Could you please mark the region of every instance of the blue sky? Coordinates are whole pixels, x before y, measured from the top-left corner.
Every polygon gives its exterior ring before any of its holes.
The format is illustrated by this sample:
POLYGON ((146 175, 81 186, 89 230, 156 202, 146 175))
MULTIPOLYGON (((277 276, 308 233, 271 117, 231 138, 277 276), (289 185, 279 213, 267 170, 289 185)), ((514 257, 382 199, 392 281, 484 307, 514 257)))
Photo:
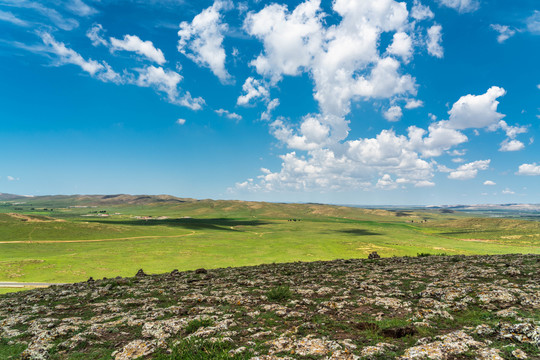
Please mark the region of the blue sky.
POLYGON ((540 203, 540 10, 537 1, 435 0, 359 0, 264 2, 137 0, 0 0, 0 192, 33 195, 56 194, 166 193, 181 197, 364 204, 540 203))

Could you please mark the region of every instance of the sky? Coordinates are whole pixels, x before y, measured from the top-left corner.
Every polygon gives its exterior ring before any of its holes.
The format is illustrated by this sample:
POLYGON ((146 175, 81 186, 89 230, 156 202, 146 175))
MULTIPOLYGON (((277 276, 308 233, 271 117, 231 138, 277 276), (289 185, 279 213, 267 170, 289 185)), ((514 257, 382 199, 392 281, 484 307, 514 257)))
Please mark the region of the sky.
POLYGON ((368 205, 407 205, 521 203, 540 203, 540 6, 536 0, 415 0, 403 2, 388 0, 227 1, 137 0, 0 0, 0 192, 28 195, 65 194, 169 194, 181 197, 368 205))

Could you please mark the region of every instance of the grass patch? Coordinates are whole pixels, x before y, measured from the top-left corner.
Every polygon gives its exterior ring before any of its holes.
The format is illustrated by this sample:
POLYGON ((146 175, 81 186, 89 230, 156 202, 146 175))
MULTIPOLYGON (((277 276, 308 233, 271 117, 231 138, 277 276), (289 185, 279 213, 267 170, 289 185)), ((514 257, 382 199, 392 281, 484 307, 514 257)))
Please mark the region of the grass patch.
POLYGON ((213 320, 206 318, 204 319, 196 319, 189 322, 185 329, 186 334, 190 334, 195 332, 199 329, 203 327, 206 327, 211 326, 214 324, 213 320))
POLYGON ((27 347, 27 345, 23 344, 17 343, 10 345, 8 344, 8 340, 3 338, 0 338, 0 359, 7 360, 12 360, 19 359, 20 355, 27 347))
POLYGON ((291 298, 292 297, 292 293, 289 287, 290 286, 282 285, 281 286, 277 286, 271 289, 265 294, 268 299, 268 300, 273 301, 280 302, 285 301, 291 298))
POLYGON ((152 359, 159 360, 239 360, 250 359, 253 355, 247 351, 243 353, 234 355, 230 355, 228 351, 232 350, 232 344, 225 342, 213 342, 202 340, 193 340, 183 340, 174 346, 172 348, 172 353, 168 354, 160 353, 154 355, 152 359))

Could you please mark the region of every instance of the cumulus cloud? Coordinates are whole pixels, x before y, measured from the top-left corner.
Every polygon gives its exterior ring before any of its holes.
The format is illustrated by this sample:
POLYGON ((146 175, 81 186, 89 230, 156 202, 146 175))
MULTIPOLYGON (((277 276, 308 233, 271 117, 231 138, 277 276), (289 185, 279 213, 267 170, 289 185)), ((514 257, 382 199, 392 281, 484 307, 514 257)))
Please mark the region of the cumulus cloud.
POLYGON ((395 122, 400 120, 402 116, 402 111, 401 107, 397 106, 392 106, 383 113, 384 118, 389 121, 391 122, 395 122))
POLYGON ((499 128, 505 131, 507 137, 511 139, 513 139, 519 134, 525 133, 528 131, 528 127, 524 126, 511 126, 507 124, 504 120, 501 120, 496 126, 492 126, 492 130, 495 130, 499 128))
POLYGON ((517 140, 513 140, 505 139, 500 145, 499 151, 505 152, 516 151, 522 150, 525 146, 521 141, 517 140))
POLYGON ((242 116, 236 113, 223 109, 214 110, 216 111, 214 112, 220 116, 225 117, 229 119, 238 121, 242 120, 242 116))
POLYGON ((242 105, 244 106, 249 104, 252 99, 260 99, 264 100, 268 99, 269 95, 269 91, 266 84, 262 81, 249 76, 244 83, 242 87, 244 94, 238 97, 237 102, 238 105, 242 105))
POLYGON ((182 79, 182 75, 170 70, 166 70, 161 67, 148 66, 145 68, 139 70, 139 76, 136 81, 136 85, 143 87, 150 87, 154 88, 158 91, 167 94, 169 101, 174 102, 178 97, 178 85, 182 79))
POLYGON ((228 29, 227 23, 223 23, 221 11, 223 11, 233 7, 232 2, 228 1, 222 1, 216 0, 214 4, 194 17, 191 23, 185 21, 180 24, 178 48, 178 51, 185 55, 199 65, 207 67, 217 76, 222 83, 228 82, 231 76, 225 68, 226 54, 223 45, 224 34, 228 29))
POLYGON ((8 176, 6 177, 8 181, 14 181, 19 180, 19 179, 12 176, 8 176))
POLYGON ((256 13, 249 13, 244 23, 245 30, 251 35, 263 41, 265 53, 260 55, 251 62, 259 74, 272 78, 276 83, 284 75, 298 75, 301 70, 310 66, 316 55, 320 52, 323 39, 323 34, 321 20, 320 0, 310 0, 298 5, 290 14, 286 5, 271 4, 256 13))
POLYGON ((163 52, 155 47, 151 41, 145 41, 141 40, 138 36, 134 35, 125 35, 123 39, 119 39, 111 37, 110 40, 110 48, 112 52, 121 50, 126 51, 134 52, 140 55, 144 56, 150 60, 155 62, 161 65, 166 62, 163 52))
MULTIPOLYGON (((319 0, 307 0, 290 11, 286 5, 268 5, 258 12, 249 12, 243 25, 247 33, 261 40, 264 50, 250 62, 261 80, 249 77, 244 84, 242 94, 237 101, 237 105, 246 105, 255 100, 263 100, 270 110, 270 90, 286 76, 309 75, 314 85, 314 97, 319 105, 319 113, 306 115, 298 121, 279 117, 270 123, 270 133, 289 150, 281 156, 282 166, 276 171, 262 169, 260 176, 237 184, 237 189, 257 191, 298 190, 330 191, 353 188, 380 189, 410 185, 417 187, 434 186, 433 177, 437 171, 448 171, 450 179, 470 179, 489 167, 490 160, 481 160, 462 165, 455 169, 446 168, 432 159, 469 140, 461 130, 498 126, 504 115, 497 113, 498 97, 504 95, 504 89, 493 87, 482 95, 465 95, 457 101, 449 112, 449 119, 438 121, 434 114, 427 130, 411 125, 404 136, 397 134, 392 130, 384 130, 372 138, 349 139, 349 115, 352 101, 375 99, 390 99, 391 107, 383 110, 383 116, 392 121, 400 120, 402 108, 411 109, 423 106, 423 101, 414 99, 417 85, 415 79, 402 71, 401 65, 413 57, 416 42, 411 39, 420 39, 427 29, 415 22, 433 17, 432 10, 416 1, 409 15, 405 4, 390 0, 367 1, 335 0, 332 9, 342 20, 334 25, 326 26, 319 0), (393 36, 389 47, 380 49, 380 34, 387 31, 393 36), (399 101, 405 101, 403 106, 395 105, 399 101)), ((442 28, 439 24, 428 28, 428 53, 441 58, 444 52, 441 44, 442 28)))
POLYGON ((179 125, 184 125, 186 122, 186 120, 182 118, 180 118, 175 122, 179 125))
POLYGON ((493 24, 491 25, 490 25, 492 29, 499 33, 497 37, 497 42, 502 43, 511 37, 517 32, 506 25, 493 24))
POLYGON ((421 4, 418 0, 413 1, 413 6, 411 10, 411 17, 419 21, 427 19, 431 19, 435 17, 433 13, 429 7, 421 4))
POLYGON ((455 170, 451 172, 448 177, 450 179, 463 180, 472 179, 476 177, 479 170, 486 170, 489 168, 490 160, 480 160, 465 164, 460 166, 455 170))
POLYGON ((102 35, 103 29, 103 28, 101 24, 95 24, 86 32, 86 36, 91 40, 93 46, 104 45, 104 46, 108 46, 108 44, 107 39, 106 41, 102 35))
POLYGON ((108 42, 102 34, 104 30, 101 24, 94 24, 86 33, 86 35, 91 41, 94 46, 102 45, 108 47, 113 54, 116 51, 123 51, 134 52, 148 59, 161 65, 166 62, 163 52, 159 49, 155 47, 151 41, 144 41, 135 35, 124 35, 124 39, 119 39, 112 37, 110 37, 108 42))
POLYGON ((536 176, 540 176, 540 166, 535 163, 529 164, 525 163, 521 165, 520 164, 517 174, 519 175, 536 176))
POLYGON ((437 0, 440 4, 450 8, 452 8, 456 10, 460 13, 474 12, 475 11, 479 8, 479 2, 476 0, 437 0))
POLYGON ((407 99, 405 107, 407 109, 413 109, 418 108, 423 106, 424 104, 422 100, 412 99, 407 99))
POLYGON ((497 112, 497 107, 499 103, 496 99, 507 94, 504 89, 493 85, 485 94, 479 95, 467 95, 463 96, 454 104, 449 112, 450 116, 448 123, 448 127, 455 129, 480 128, 488 127, 497 124, 505 115, 501 114, 497 112))
POLYGON ((182 79, 181 75, 174 71, 151 65, 141 69, 138 69, 139 75, 133 82, 136 85, 142 87, 149 87, 160 93, 166 94, 168 101, 172 103, 187 107, 193 110, 200 110, 205 102, 201 97, 193 98, 189 92, 186 92, 182 95, 180 94, 178 86, 182 79))
POLYGON ((487 181, 484 181, 483 185, 488 186, 495 186, 496 184, 495 182, 490 180, 485 180, 487 181))
POLYGON ((385 174, 377 181, 376 186, 376 188, 384 189, 385 190, 389 190, 396 189, 398 185, 391 177, 389 174, 385 174))
POLYGON ((405 62, 409 62, 410 58, 411 58, 413 49, 412 44, 412 39, 407 33, 403 32, 398 32, 393 35, 393 41, 387 50, 389 54, 400 56, 405 62))
POLYGON ((515 192, 508 188, 507 188, 503 190, 502 193, 503 194, 515 194, 515 192))
POLYGON ((402 32, 395 41, 395 46, 391 45, 389 51, 400 56, 408 56, 407 41, 406 35, 401 29, 406 27, 408 13, 404 3, 398 3, 392 0, 359 2, 347 0, 338 0, 333 3, 333 9, 342 19, 339 24, 328 27, 323 26, 320 0, 310 0, 298 5, 292 12, 284 5, 273 4, 256 13, 250 13, 243 25, 249 34, 258 38, 263 42, 264 50, 252 63, 258 73, 275 83, 281 79, 283 75, 298 75, 303 72, 310 73, 315 84, 315 98, 319 103, 323 113, 342 116, 350 111, 350 101, 354 98, 384 98, 399 94, 416 93, 415 80, 409 75, 400 75, 400 62, 390 57, 381 58, 377 50, 379 35, 385 31, 402 32))
POLYGON ((277 99, 272 99, 267 105, 267 107, 265 111, 261 114, 261 120, 265 121, 269 121, 271 118, 272 113, 273 111, 280 103, 279 99, 275 98, 277 99))
POLYGON ((427 49, 429 54, 438 58, 442 58, 444 55, 444 51, 442 45, 441 46, 442 40, 442 25, 434 25, 429 28, 427 32, 428 36, 427 43, 427 49))

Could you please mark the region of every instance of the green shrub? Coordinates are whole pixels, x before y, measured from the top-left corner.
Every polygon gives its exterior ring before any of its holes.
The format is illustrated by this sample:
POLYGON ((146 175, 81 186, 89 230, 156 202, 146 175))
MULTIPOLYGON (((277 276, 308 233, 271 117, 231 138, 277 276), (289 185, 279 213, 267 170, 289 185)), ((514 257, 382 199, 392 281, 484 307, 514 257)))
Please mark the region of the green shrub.
POLYGON ((266 293, 267 298, 272 301, 283 301, 288 299, 292 297, 292 294, 290 290, 289 286, 283 285, 282 286, 278 286, 271 289, 266 293))

